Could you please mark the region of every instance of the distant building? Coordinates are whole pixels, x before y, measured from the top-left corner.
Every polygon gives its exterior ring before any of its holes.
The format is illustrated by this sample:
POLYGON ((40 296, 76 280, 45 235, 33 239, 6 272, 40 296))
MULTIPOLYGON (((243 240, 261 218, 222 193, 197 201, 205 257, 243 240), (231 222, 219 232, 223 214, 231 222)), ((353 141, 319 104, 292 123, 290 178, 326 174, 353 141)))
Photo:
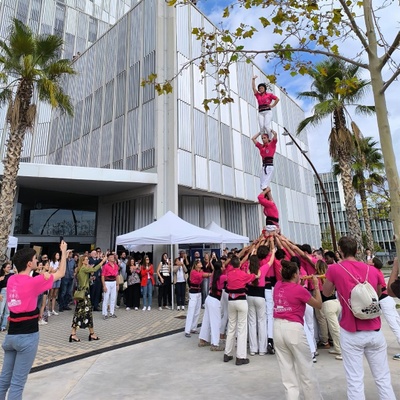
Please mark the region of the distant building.
MULTIPOLYGON (((332 172, 319 174, 331 205, 333 221, 335 226, 336 234, 341 236, 348 234, 348 229, 347 216, 345 206, 343 188, 339 177, 335 177, 332 172)), ((371 218, 370 220, 373 238, 374 242, 378 244, 386 252, 390 252, 395 251, 394 235, 392 222, 387 219, 381 219, 373 218, 373 209, 369 210, 371 218)), ((322 237, 322 240, 331 240, 329 220, 325 200, 318 180, 314 177, 319 219, 322 237)), ((362 232, 366 232, 361 210, 359 208, 359 220, 362 232)))

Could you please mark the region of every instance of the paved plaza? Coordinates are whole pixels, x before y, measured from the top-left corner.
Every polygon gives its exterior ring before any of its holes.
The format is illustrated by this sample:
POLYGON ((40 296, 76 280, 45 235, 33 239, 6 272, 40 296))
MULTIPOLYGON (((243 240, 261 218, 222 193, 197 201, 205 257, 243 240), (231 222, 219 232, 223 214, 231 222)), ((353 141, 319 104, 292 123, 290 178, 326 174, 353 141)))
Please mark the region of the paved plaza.
MULTIPOLYGON (((245 398, 258 399, 283 399, 284 394, 279 371, 275 356, 250 356, 250 365, 236 366, 233 361, 226 363, 222 362, 223 353, 197 347, 198 335, 185 339, 183 332, 185 312, 167 310, 159 311, 156 307, 151 311, 126 311, 124 307, 117 310, 118 318, 103 321, 99 312, 94 313, 95 331, 102 340, 88 342, 88 330, 78 331, 81 343, 68 343, 73 312, 67 311, 51 317, 48 325, 40 328, 40 346, 33 370, 29 376, 24 395, 25 400, 51 400, 66 399, 70 400, 103 399, 163 399, 167 397, 173 399, 211 399, 216 396, 232 400, 245 398)), ((325 400, 346 399, 346 385, 342 362, 337 360, 325 350, 321 350, 315 368, 325 400)), ((400 400, 400 362, 392 360, 391 356, 400 350, 394 336, 383 320, 383 329, 388 342, 389 363, 395 392, 400 400)), ((374 400, 379 398, 370 373, 367 367, 365 376, 367 399, 374 400)))

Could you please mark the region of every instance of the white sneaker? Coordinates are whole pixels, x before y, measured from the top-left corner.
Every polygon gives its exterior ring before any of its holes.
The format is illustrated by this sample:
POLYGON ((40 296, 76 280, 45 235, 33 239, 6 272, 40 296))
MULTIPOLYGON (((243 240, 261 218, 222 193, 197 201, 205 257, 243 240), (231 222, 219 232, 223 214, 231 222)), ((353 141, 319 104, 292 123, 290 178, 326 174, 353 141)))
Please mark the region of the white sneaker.
POLYGON ((182 310, 185 310, 185 306, 182 306, 182 310))
POLYGON ((38 325, 47 325, 48 324, 45 320, 41 319, 40 319, 38 323, 38 325))
POLYGON ((121 306, 115 305, 115 309, 119 309, 120 307, 121 306))
POLYGON ((132 309, 130 307, 126 307, 127 312, 128 311, 132 309))
POLYGON ((180 306, 177 306, 177 310, 180 311, 180 306))
POLYGON ((57 316, 60 314, 58 313, 57 312, 53 310, 51 313, 53 315, 57 316))
POLYGON ((160 307, 157 309, 161 311, 162 309, 162 307, 160 307))
POLYGON ((138 310, 138 307, 133 308, 136 310, 138 310))
POLYGON ((145 305, 142 309, 142 311, 145 311, 147 308, 145 305))
POLYGON ((170 307, 169 306, 165 306, 164 309, 168 309, 169 311, 170 307))
POLYGON ((147 309, 149 312, 151 310, 151 306, 148 306, 147 309))

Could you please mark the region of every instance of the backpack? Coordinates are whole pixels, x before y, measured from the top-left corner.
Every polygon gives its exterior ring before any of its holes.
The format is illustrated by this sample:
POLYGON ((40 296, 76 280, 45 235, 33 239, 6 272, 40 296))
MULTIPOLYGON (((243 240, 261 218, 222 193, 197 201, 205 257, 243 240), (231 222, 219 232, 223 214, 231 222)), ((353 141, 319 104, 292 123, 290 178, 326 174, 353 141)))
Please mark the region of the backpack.
POLYGON ((364 282, 359 282, 343 265, 339 263, 339 264, 357 283, 353 288, 350 293, 350 298, 348 302, 341 296, 344 301, 352 312, 354 316, 359 319, 372 319, 377 317, 381 315, 381 310, 379 302, 379 298, 375 290, 372 286, 367 280, 369 271, 369 265, 368 267, 366 277, 364 282))

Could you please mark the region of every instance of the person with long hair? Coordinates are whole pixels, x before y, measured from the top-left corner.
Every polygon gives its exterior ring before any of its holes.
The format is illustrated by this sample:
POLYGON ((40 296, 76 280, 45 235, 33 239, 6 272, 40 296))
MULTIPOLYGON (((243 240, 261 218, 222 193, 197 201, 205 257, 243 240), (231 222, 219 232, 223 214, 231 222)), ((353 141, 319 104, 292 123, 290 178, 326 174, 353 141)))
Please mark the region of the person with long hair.
MULTIPOLYGON (((265 278, 275 259, 275 248, 272 241, 270 246, 271 250, 271 255, 268 261, 260 265, 260 261, 258 255, 252 254, 249 259, 249 272, 258 275, 260 271, 260 277, 247 285, 248 318, 248 333, 249 339, 250 355, 253 356, 257 353, 261 356, 265 355, 267 351, 267 333, 265 287, 265 278)), ((257 251, 254 248, 254 253, 257 251)))
POLYGON ((99 340, 99 337, 94 332, 92 309, 89 286, 90 284, 90 275, 100 269, 106 261, 108 257, 104 257, 100 263, 93 267, 89 265, 89 256, 80 256, 76 273, 77 290, 85 290, 84 300, 77 300, 73 318, 71 328, 71 334, 69 338, 69 342, 80 342, 80 340, 77 336, 77 328, 83 329, 88 328, 89 330, 89 334, 88 341, 99 340))
MULTIPOLYGON (((49 293, 49 303, 50 307, 49 316, 52 315, 58 315, 58 312, 55 311, 56 300, 58 296, 59 289, 61 285, 61 280, 56 280, 58 281, 54 281, 53 287, 51 289, 49 293)), ((59 252, 55 252, 52 257, 50 263, 50 273, 54 273, 58 270, 59 266, 60 254, 59 252)))
POLYGON ((140 266, 138 262, 135 262, 134 258, 129 256, 127 260, 126 268, 127 278, 127 287, 125 291, 126 310, 130 311, 129 310, 133 308, 136 310, 138 310, 140 306, 140 293, 141 287, 140 283, 141 281, 140 270, 140 266))
MULTIPOLYGON (((213 270, 213 265, 210 258, 210 254, 208 252, 204 253, 203 258, 202 264, 203 264, 202 270, 207 274, 212 274, 213 270)), ((204 308, 205 301, 208 295, 210 286, 210 278, 206 276, 206 277, 203 278, 202 285, 202 308, 204 308)))
POLYGON ((279 367, 281 372, 282 380, 285 390, 285 395, 286 399, 291 400, 300 398, 300 387, 307 400, 318 400, 322 398, 310 354, 310 349, 305 334, 303 326, 306 303, 315 308, 321 308, 322 302, 318 284, 318 279, 314 276, 315 291, 313 296, 303 287, 299 285, 300 279, 299 269, 296 263, 283 260, 281 260, 282 268, 281 272, 283 280, 278 282, 275 287, 273 295, 274 303, 274 338, 275 350, 279 367))
POLYGON ((174 263, 173 270, 174 278, 173 280, 175 287, 177 310, 185 310, 185 302, 186 280, 186 275, 188 271, 185 262, 180 258, 175 258, 174 263))
POLYGON ((117 294, 117 287, 116 280, 119 273, 119 269, 115 254, 109 253, 107 257, 107 263, 105 263, 102 269, 101 278, 103 289, 103 296, 102 311, 103 319, 105 320, 109 318, 118 318, 115 314, 115 310, 117 294), (109 307, 109 314, 108 311, 108 305, 109 307))
POLYGON ((222 265, 221 261, 213 261, 213 268, 212 281, 209 294, 206 298, 205 303, 205 309, 203 317, 202 324, 199 336, 199 347, 210 346, 210 351, 224 351, 223 347, 219 345, 220 337, 221 315, 221 306, 220 302, 223 288, 226 280, 226 275, 222 274, 222 265))
MULTIPOLYGON (((322 310, 315 309, 315 316, 317 320, 319 331, 319 343, 317 344, 317 348, 326 349, 330 349, 328 323, 325 315, 322 310)), ((316 270, 316 275, 320 276, 324 275, 327 269, 327 265, 322 259, 318 259, 315 264, 316 270)), ((322 292, 322 287, 324 282, 324 278, 318 278, 320 292, 322 292)), ((316 251, 318 257, 318 251, 316 251)))
POLYGON ((10 276, 13 276, 10 273, 12 267, 10 262, 6 262, 1 266, 0 273, 0 312, 1 328, 1 332, 6 331, 8 318, 9 314, 9 310, 7 304, 7 282, 10 276))
POLYGON ((39 342, 39 328, 38 324, 39 314, 37 303, 39 294, 52 287, 54 280, 59 280, 65 275, 67 251, 67 244, 63 240, 60 245, 61 257, 58 269, 53 274, 45 273, 32 278, 31 273, 37 266, 36 251, 31 248, 24 248, 17 251, 13 257, 13 262, 18 272, 10 277, 7 284, 7 302, 10 312, 8 332, 2 345, 4 352, 3 366, 0 378, 0 399, 5 399, 8 390, 8 399, 21 399, 27 378, 36 356, 39 342))
POLYGON ((196 259, 193 267, 190 274, 189 302, 188 306, 188 310, 186 318, 185 329, 185 336, 190 338, 192 333, 198 333, 197 326, 200 313, 201 305, 201 285, 203 278, 211 276, 211 273, 207 273, 202 271, 202 263, 200 259, 196 259))
POLYGON ((152 300, 153 287, 155 283, 154 276, 154 267, 150 262, 149 255, 144 256, 140 272, 141 270, 141 288, 143 292, 143 304, 145 306, 141 309, 145 312, 146 308, 149 312, 151 310, 152 300))
POLYGON ((171 288, 171 263, 167 253, 162 253, 161 260, 157 268, 157 274, 159 282, 158 303, 159 310, 162 310, 162 305, 164 309, 170 309, 172 305, 171 288))

